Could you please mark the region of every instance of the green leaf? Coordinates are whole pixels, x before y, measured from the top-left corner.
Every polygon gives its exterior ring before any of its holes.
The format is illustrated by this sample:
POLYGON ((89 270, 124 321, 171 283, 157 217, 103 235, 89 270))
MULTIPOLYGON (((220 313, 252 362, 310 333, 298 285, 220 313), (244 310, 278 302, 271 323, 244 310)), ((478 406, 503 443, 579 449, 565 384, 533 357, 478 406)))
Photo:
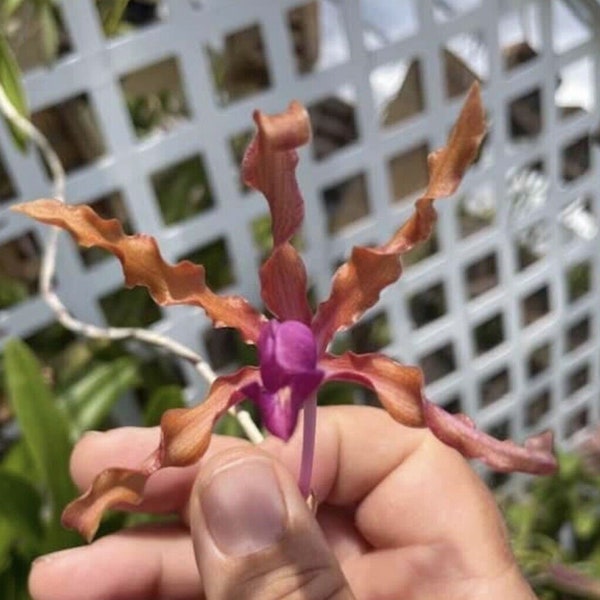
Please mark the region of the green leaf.
POLYGON ((64 507, 75 495, 75 489, 70 479, 68 467, 72 446, 70 441, 68 423, 64 414, 57 405, 50 390, 44 380, 40 366, 33 354, 25 344, 19 340, 14 339, 7 342, 4 349, 4 359, 9 400, 34 463, 48 488, 52 503, 52 516, 55 523, 59 522, 60 513, 64 507))
POLYGON ((112 36, 117 33, 125 11, 127 7, 129 0, 100 0, 99 5, 100 16, 104 33, 108 36, 112 36))
POLYGON ((42 537, 43 529, 41 515, 42 500, 37 490, 26 479, 5 470, 0 470, 0 496, 2 500, 0 504, 0 520, 5 522, 18 533, 21 538, 34 544, 42 537))
POLYGON ((50 64, 55 61, 58 55, 60 39, 59 27, 53 7, 51 3, 46 2, 38 8, 38 19, 40 28, 42 53, 46 64, 50 64))
MULTIPOLYGON (((0 84, 16 110, 21 116, 29 120, 30 118, 27 102, 22 82, 22 76, 15 57, 4 35, 0 31, 0 84)), ((9 122, 8 122, 13 139, 16 145, 23 151, 26 149, 28 138, 22 131, 9 122)))
POLYGON ((144 426, 149 427, 159 425, 162 414, 168 409, 185 407, 185 401, 180 387, 175 385, 168 385, 159 388, 153 392, 147 405, 144 415, 144 426))
POLYGON ((78 435, 85 430, 99 427, 107 417, 114 405, 125 392, 133 387, 138 381, 137 363, 132 357, 121 357, 109 363, 96 366, 80 380, 73 384, 61 394, 68 413, 72 416, 72 427, 78 435))
POLYGON ((26 445, 23 440, 19 440, 10 447, 5 454, 0 464, 0 468, 7 471, 24 478, 33 485, 39 485, 42 480, 41 474, 36 471, 36 466, 33 461, 30 453, 26 445))
POLYGON ((2 0, 2 15, 5 19, 9 17, 16 11, 20 8, 24 1, 25 0, 2 0))

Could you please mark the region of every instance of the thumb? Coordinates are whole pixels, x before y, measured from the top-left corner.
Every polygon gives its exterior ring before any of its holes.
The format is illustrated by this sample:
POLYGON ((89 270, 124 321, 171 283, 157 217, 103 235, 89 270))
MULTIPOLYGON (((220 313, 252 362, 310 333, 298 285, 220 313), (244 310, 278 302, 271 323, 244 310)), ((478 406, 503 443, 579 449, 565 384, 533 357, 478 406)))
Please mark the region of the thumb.
POLYGON ((306 600, 350 600, 354 598, 336 560, 328 546, 318 525, 289 472, 273 458, 258 449, 244 447, 226 451, 214 457, 201 471, 190 500, 190 522, 195 554, 207 600, 261 600, 302 598, 306 600))

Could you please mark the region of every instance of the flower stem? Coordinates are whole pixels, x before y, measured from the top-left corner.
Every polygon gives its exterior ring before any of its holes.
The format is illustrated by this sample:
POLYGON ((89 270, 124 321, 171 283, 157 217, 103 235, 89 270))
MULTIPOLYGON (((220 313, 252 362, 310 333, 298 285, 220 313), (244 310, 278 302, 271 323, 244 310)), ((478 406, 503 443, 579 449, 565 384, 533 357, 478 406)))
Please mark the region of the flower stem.
POLYGON ((309 498, 311 491, 311 482, 314 454, 316 427, 317 405, 317 398, 315 393, 304 403, 303 440, 302 455, 300 469, 299 481, 298 483, 300 491, 305 498, 309 498))

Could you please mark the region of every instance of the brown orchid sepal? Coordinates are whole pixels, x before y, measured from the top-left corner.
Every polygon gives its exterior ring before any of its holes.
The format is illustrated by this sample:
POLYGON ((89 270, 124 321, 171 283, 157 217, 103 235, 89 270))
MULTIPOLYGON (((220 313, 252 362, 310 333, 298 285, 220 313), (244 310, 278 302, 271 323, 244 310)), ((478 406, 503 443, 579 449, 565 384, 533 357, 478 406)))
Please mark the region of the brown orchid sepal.
POLYGON ((93 538, 105 511, 116 506, 135 506, 141 503, 147 480, 158 470, 167 467, 181 467, 194 464, 204 455, 209 445, 214 425, 229 408, 244 398, 239 391, 244 385, 250 385, 258 379, 258 368, 247 367, 231 375, 218 378, 211 387, 205 400, 198 406, 187 409, 173 409, 165 412, 161 420, 161 441, 159 447, 136 469, 116 467, 104 470, 96 477, 88 490, 81 496, 69 504, 63 512, 62 523, 66 527, 78 530, 88 542, 93 538))

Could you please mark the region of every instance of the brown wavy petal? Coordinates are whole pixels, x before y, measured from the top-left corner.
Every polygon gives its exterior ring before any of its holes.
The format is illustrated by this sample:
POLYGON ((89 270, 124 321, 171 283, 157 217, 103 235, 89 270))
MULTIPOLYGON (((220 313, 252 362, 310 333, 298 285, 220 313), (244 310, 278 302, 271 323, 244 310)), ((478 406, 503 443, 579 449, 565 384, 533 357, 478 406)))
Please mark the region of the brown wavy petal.
POLYGON ((262 298, 269 310, 280 320, 296 320, 310 325, 312 314, 307 297, 307 276, 304 263, 298 252, 288 243, 275 247, 269 258, 261 267, 260 274, 262 298))
POLYGON ((155 239, 146 235, 125 235, 119 222, 115 219, 102 219, 89 207, 84 205, 74 206, 50 199, 41 199, 12 207, 17 211, 45 223, 58 226, 70 232, 79 244, 84 247, 98 246, 114 254, 121 262, 127 287, 145 286, 153 298, 159 305, 185 304, 202 307, 217 326, 233 327, 239 330, 245 340, 252 342, 257 341, 261 324, 265 319, 244 298, 237 296, 217 296, 206 286, 204 267, 183 260, 175 265, 167 264, 162 257, 155 239))
POLYGON ((427 424, 432 432, 443 442, 456 449, 467 458, 477 458, 493 469, 502 472, 511 472, 518 471, 535 474, 552 474, 557 470, 558 464, 553 452, 553 436, 550 431, 531 437, 521 447, 510 440, 498 440, 477 429, 472 421, 464 415, 452 415, 433 403, 425 401, 425 414, 427 424))
POLYGON ((484 114, 478 85, 474 85, 468 95, 458 119, 450 135, 447 145, 429 156, 429 182, 425 193, 416 203, 414 213, 404 225, 400 227, 386 244, 373 248, 358 247, 353 249, 350 260, 340 267, 334 276, 330 297, 319 306, 312 324, 312 328, 321 349, 325 348, 336 332, 353 324, 364 312, 378 301, 381 291, 400 277, 402 270, 399 258, 403 254, 430 237, 436 218, 436 212, 433 206, 434 199, 448 196, 456 190, 466 170, 476 156, 485 132, 484 114))
POLYGON ((180 467, 192 464, 199 460, 206 451, 209 445, 214 424, 230 407, 243 398, 237 390, 242 386, 257 380, 259 376, 257 368, 248 367, 228 376, 220 377, 213 383, 205 400, 196 407, 189 409, 173 409, 165 412, 161 420, 162 439, 159 447, 138 469, 110 468, 100 473, 86 492, 67 506, 62 515, 63 526, 78 530, 88 542, 94 537, 103 514, 107 510, 118 505, 136 505, 141 502, 146 481, 157 470, 167 467, 180 467))
POLYGON ((377 395, 382 405, 395 420, 405 425, 415 427, 422 427, 426 425, 423 410, 423 378, 421 370, 416 367, 402 365, 383 355, 377 354, 356 354, 349 352, 339 356, 326 355, 320 359, 318 365, 325 373, 325 381, 347 381, 357 383, 374 391, 377 395))
POLYGON ((293 101, 285 111, 272 117, 257 110, 253 115, 258 131, 247 149, 242 164, 242 175, 246 184, 260 191, 265 195, 271 211, 273 236, 275 247, 289 240, 301 225, 304 215, 304 205, 295 174, 298 157, 295 149, 307 143, 310 138, 310 123, 308 113, 299 102, 293 101))

